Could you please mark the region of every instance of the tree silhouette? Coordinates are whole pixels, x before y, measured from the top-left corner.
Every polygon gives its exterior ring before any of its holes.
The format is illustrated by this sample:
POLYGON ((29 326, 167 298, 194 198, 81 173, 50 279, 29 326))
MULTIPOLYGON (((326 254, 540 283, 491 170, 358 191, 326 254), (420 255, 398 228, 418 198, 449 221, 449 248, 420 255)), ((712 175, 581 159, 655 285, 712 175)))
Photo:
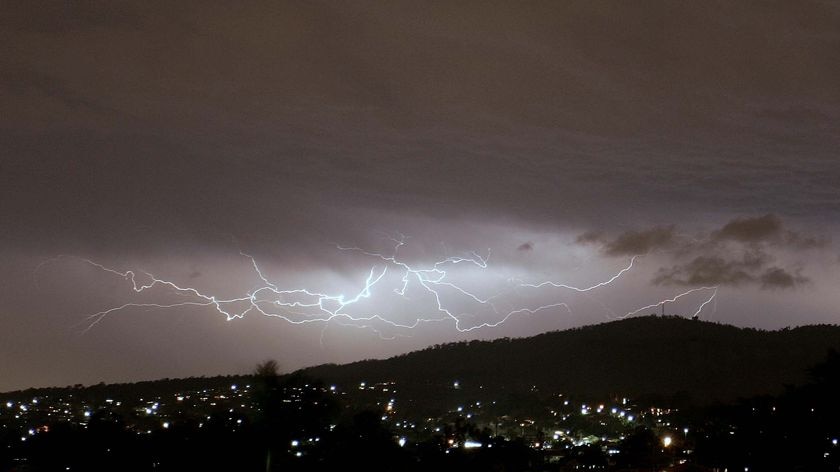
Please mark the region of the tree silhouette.
POLYGON ((270 359, 258 364, 255 368, 253 374, 260 379, 263 380, 279 377, 279 364, 274 359, 270 359))

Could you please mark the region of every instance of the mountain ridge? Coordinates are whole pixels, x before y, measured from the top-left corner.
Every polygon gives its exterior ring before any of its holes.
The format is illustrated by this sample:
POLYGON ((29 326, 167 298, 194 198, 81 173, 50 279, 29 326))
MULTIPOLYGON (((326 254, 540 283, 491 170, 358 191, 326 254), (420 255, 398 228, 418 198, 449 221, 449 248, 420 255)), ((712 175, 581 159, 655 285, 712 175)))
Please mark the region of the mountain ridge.
MULTIPOLYGON (((722 323, 692 320, 681 317, 650 315, 549 332, 530 337, 440 344, 385 359, 368 359, 345 364, 324 364, 300 369, 285 375, 307 377, 348 387, 361 382, 395 382, 398 389, 416 404, 430 404, 464 394, 476 396, 479 390, 503 392, 507 396, 530 395, 537 391, 545 395, 561 393, 588 399, 625 396, 648 401, 684 404, 731 402, 741 398, 782 393, 787 386, 804 385, 809 379, 809 369, 824 360, 830 350, 840 351, 840 325, 822 324, 772 330, 738 327, 722 323), (449 390, 455 380, 461 385, 457 392, 449 390)), ((172 391, 250 381, 248 373, 176 379, 172 378, 125 383, 28 388, 0 393, 0 398, 12 397, 23 392, 35 393, 71 389, 97 394, 134 391, 172 391)))
POLYGON ((491 341, 468 341, 438 345, 387 359, 359 361, 342 365, 326 364, 297 371, 313 377, 342 384, 355 381, 395 381, 402 391, 408 390, 419 396, 422 390, 455 382, 515 391, 525 386, 549 392, 594 397, 613 395, 667 399, 704 403, 733 401, 743 397, 780 394, 786 386, 801 385, 807 381, 809 368, 820 362, 831 349, 840 350, 840 325, 812 325, 769 331, 671 316, 643 316, 515 339, 504 338, 491 341))

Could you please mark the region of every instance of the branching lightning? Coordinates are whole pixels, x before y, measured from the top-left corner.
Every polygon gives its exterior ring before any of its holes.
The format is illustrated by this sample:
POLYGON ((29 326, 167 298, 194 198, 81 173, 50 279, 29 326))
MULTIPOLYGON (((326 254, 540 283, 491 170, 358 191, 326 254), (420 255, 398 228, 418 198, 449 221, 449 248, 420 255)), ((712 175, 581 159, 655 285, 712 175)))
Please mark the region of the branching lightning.
MULTIPOLYGON (((109 316, 132 308, 167 309, 182 307, 209 307, 230 321, 253 313, 279 319, 293 325, 324 323, 321 339, 330 321, 338 325, 372 330, 383 339, 394 339, 425 323, 451 322, 457 332, 465 333, 481 329, 498 327, 518 315, 561 309, 571 314, 571 307, 564 301, 556 301, 536 307, 510 306, 501 311, 503 297, 515 291, 531 293, 538 290, 553 289, 576 293, 591 292, 613 284, 633 268, 639 256, 632 257, 627 266, 601 282, 582 287, 552 281, 530 282, 514 279, 508 280, 506 289, 490 295, 477 294, 453 281, 448 272, 453 266, 468 265, 482 271, 488 270, 491 252, 488 248, 485 256, 475 252, 445 258, 424 266, 415 266, 400 258, 400 250, 406 243, 406 236, 387 237, 394 244, 389 254, 353 247, 335 245, 339 251, 355 252, 374 261, 358 291, 351 294, 331 294, 306 288, 283 288, 269 279, 253 256, 240 252, 249 262, 261 286, 240 296, 220 297, 158 277, 147 271, 114 269, 89 259, 80 260, 104 272, 118 276, 130 282, 133 292, 142 293, 160 287, 188 299, 171 303, 131 302, 108 308, 86 316, 85 333, 109 316), (389 271, 398 273, 399 283, 390 292, 405 298, 409 289, 418 290, 432 301, 431 316, 419 316, 409 321, 401 321, 381 313, 354 314, 351 308, 363 300, 371 298, 389 271), (490 308, 492 320, 471 321, 475 316, 469 313, 456 313, 452 303, 467 303, 490 308), (381 329, 387 329, 389 334, 384 334, 381 329)), ((628 312, 619 318, 626 318, 669 302, 673 302, 697 292, 711 293, 696 310, 695 317, 716 298, 718 286, 693 288, 669 298, 628 312)), ((53 259, 39 265, 38 270, 53 259)))

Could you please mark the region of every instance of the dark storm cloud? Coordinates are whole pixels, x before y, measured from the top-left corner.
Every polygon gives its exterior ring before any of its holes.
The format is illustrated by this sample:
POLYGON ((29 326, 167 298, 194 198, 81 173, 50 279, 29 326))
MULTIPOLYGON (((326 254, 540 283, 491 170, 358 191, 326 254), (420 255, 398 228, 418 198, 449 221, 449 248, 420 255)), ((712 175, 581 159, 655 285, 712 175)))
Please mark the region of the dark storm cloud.
POLYGON ((517 250, 523 252, 528 252, 533 251, 535 245, 531 242, 527 242, 522 244, 517 247, 517 250))
POLYGON ((783 230, 783 225, 781 220, 777 215, 768 214, 763 216, 755 218, 738 218, 729 222, 712 235, 713 239, 724 240, 732 240, 746 243, 773 240, 780 238, 783 230))
POLYGON ((654 284, 689 286, 697 286, 726 285, 736 286, 755 281, 755 277, 751 273, 754 269, 741 261, 726 260, 722 257, 712 256, 699 256, 685 264, 674 266, 669 269, 661 269, 653 280, 654 284))
POLYGON ((668 268, 660 268, 651 282, 657 285, 671 285, 688 287, 700 285, 707 286, 719 285, 736 287, 753 285, 763 289, 776 289, 797 288, 809 283, 811 279, 801 273, 801 268, 792 269, 787 267, 772 266, 768 265, 775 258, 761 254, 760 258, 752 259, 749 254, 744 253, 739 256, 736 251, 736 255, 723 255, 697 256, 687 262, 680 262, 668 268))
POLYGON ((804 234, 786 228, 779 216, 772 214, 768 214, 763 216, 754 218, 738 218, 728 223, 712 235, 712 240, 723 241, 737 241, 743 243, 749 243, 768 242, 796 249, 811 249, 825 247, 829 242, 827 238, 804 234))
POLYGON ((792 251, 807 250, 824 247, 828 244, 829 240, 824 237, 787 229, 779 216, 771 214, 758 217, 741 217, 735 218, 724 224, 721 228, 699 236, 691 236, 685 233, 679 233, 674 225, 643 230, 630 230, 610 238, 599 232, 588 231, 581 234, 575 239, 578 244, 599 244, 604 254, 611 256, 642 255, 652 251, 672 249, 679 253, 707 250, 715 250, 733 243, 749 249, 754 249, 765 246, 782 248, 792 251))
POLYGON ((761 276, 760 279, 762 288, 769 289, 777 289, 792 288, 800 285, 809 283, 810 279, 801 275, 798 270, 792 274, 784 269, 776 267, 768 268, 761 276))
POLYGON ((775 266, 765 268, 765 260, 750 260, 748 256, 741 259, 728 259, 718 256, 699 256, 686 263, 659 270, 652 282, 658 285, 671 285, 687 287, 706 286, 728 286, 735 287, 747 285, 756 285, 763 289, 790 289, 799 287, 810 282, 810 278, 803 276, 798 269, 792 273, 787 269, 775 266))
POLYGON ((608 256, 620 256, 645 254, 653 250, 666 249, 671 247, 676 243, 674 229, 673 225, 668 227, 659 227, 643 231, 630 231, 622 234, 613 240, 605 244, 604 251, 608 256))
POLYGON ((809 278, 801 274, 801 269, 793 270, 772 265, 777 258, 774 253, 803 253, 826 245, 827 241, 823 238, 787 229, 781 218, 773 213, 758 217, 739 217, 728 222, 718 229, 699 237, 679 234, 674 226, 653 228, 649 230, 627 231, 611 239, 589 232, 577 237, 578 244, 600 243, 603 254, 613 257, 649 254, 655 251, 675 262, 669 267, 660 269, 651 282, 657 285, 700 286, 724 285, 733 286, 755 285, 763 289, 795 288, 810 282, 809 278))

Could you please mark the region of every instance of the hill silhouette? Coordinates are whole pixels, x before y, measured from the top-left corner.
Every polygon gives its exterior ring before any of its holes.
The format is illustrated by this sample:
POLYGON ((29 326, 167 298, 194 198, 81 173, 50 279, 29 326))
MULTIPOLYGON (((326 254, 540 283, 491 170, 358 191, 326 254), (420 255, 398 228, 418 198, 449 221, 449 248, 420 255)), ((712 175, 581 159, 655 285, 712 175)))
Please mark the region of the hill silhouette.
POLYGON ((734 401, 740 398, 779 394, 788 386, 801 385, 806 382, 810 368, 824 359, 829 349, 840 349, 840 325, 815 325, 768 331, 668 316, 645 316, 538 335, 529 338, 463 342, 439 345, 384 360, 367 360, 344 365, 323 365, 303 370, 308 376, 343 384, 361 381, 396 381, 402 397, 408 392, 415 402, 428 404, 443 400, 456 380, 460 390, 504 391, 511 395, 540 391, 547 395, 561 393, 588 398, 626 396, 642 400, 681 404, 703 404, 734 401))
MULTIPOLYGON (((302 369, 292 374, 350 387, 361 382, 395 382, 402 401, 408 401, 416 411, 435 413, 443 406, 469 398, 491 398, 505 404, 505 408, 528 402, 541 403, 548 397, 561 393, 588 401, 626 396, 644 403, 657 403, 685 406, 732 402, 742 398, 781 394, 787 386, 802 386, 809 380, 810 369, 824 360, 831 349, 840 351, 840 325, 812 325, 773 331, 745 328, 672 316, 644 316, 548 333, 526 338, 505 338, 488 341, 471 341, 443 344, 382 360, 365 360, 342 365, 328 364, 302 369), (456 380, 460 388, 452 388, 456 380)), ((57 395, 71 390, 77 397, 99 402, 109 396, 146 395, 170 395, 181 391, 208 388, 226 388, 234 383, 247 383, 254 379, 249 375, 167 379, 121 384, 35 388, 0 394, 2 401, 22 395, 57 395)))

